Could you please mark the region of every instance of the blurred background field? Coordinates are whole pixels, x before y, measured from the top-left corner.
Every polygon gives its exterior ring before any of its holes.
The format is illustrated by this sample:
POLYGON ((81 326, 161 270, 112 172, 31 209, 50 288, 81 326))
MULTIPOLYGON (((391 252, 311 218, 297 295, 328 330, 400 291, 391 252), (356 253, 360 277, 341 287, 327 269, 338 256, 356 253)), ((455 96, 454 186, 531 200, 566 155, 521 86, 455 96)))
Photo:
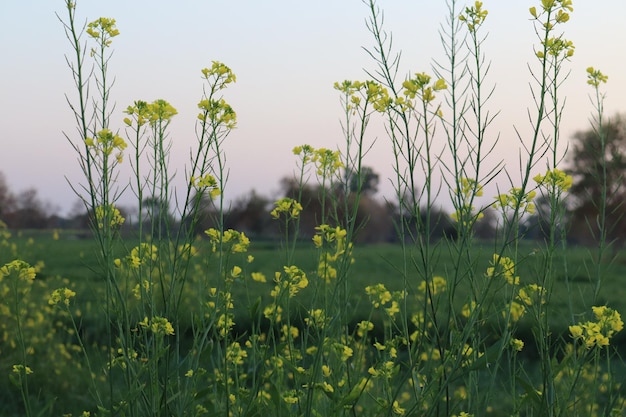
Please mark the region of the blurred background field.
MULTIPOLYGON (((49 231, 24 231, 16 234, 13 241, 18 247, 21 255, 28 263, 44 265, 35 280, 46 282, 47 289, 67 283, 77 294, 74 305, 82 312, 83 325, 89 333, 99 334, 108 325, 98 321, 103 316, 93 309, 96 301, 103 297, 105 286, 99 271, 96 241, 82 238, 85 233, 65 230, 55 240, 49 231)), ((594 276, 596 254, 591 247, 573 246, 557 253, 552 271, 554 283, 549 308, 551 323, 555 332, 565 334, 574 313, 576 320, 588 313, 587 308, 592 304, 596 281, 590 277, 594 276), (562 266, 567 263, 567 270, 562 266)), ((364 290, 366 286, 382 283, 390 290, 401 290, 404 284, 402 274, 403 256, 401 246, 394 244, 362 244, 354 247, 354 262, 350 267, 348 280, 351 296, 351 307, 354 322, 367 319, 371 306, 364 290)), ((285 266, 285 252, 276 241, 251 241, 249 253, 255 259, 251 262, 235 262, 244 269, 245 277, 232 287, 240 330, 246 328, 250 307, 259 297, 266 303, 270 300, 270 292, 273 287, 272 277, 285 266), (262 272, 267 279, 266 283, 255 282, 250 277, 251 272, 262 272)), ((620 311, 626 304, 626 254, 616 250, 614 259, 602 265, 603 273, 598 299, 594 305, 608 305, 620 311)), ((521 241, 516 273, 520 278, 521 285, 536 283, 539 272, 544 268, 541 241, 521 241)), ((454 241, 441 241, 436 244, 433 253, 435 275, 445 277, 450 283, 455 272, 454 257, 454 241)), ((300 241, 297 246, 293 262, 308 274, 310 280, 314 282, 317 265, 317 252, 311 241, 300 241)), ((477 276, 483 276, 494 254, 494 243, 483 241, 472 248, 475 258, 479 260, 474 267, 477 276)), ((189 284, 189 299, 200 297, 199 288, 220 287, 220 278, 216 276, 194 277, 189 284)), ((199 250, 192 262, 200 264, 206 261, 211 254, 207 241, 200 239, 195 243, 199 250)), ((408 284, 414 291, 425 278, 412 265, 408 265, 408 284)), ((298 297, 303 309, 309 308, 315 285, 301 291, 298 297)), ((122 259, 134 247, 131 238, 118 243, 117 254, 122 259)), ((457 293, 471 291, 467 279, 460 278, 457 293)), ((412 256, 419 257, 418 248, 414 246, 412 256)), ((523 332, 525 328, 523 318, 518 329, 523 332)), ((616 342, 626 342, 618 333, 616 342)), ((190 322, 182 322, 182 327, 191 326, 190 322)), ((49 294, 38 294, 43 300, 49 294)), ((459 312, 462 305, 454 306, 459 312)), ((189 301, 190 308, 196 303, 189 301)), ((190 314, 181 314, 182 319, 190 314)))
MULTIPOLYGON (((90 404, 91 394, 84 389, 91 381, 68 315, 48 305, 49 294, 56 288, 68 287, 77 293, 69 305, 92 361, 92 369, 99 371, 106 368, 106 336, 111 325, 104 311, 106 287, 98 261, 98 246, 88 233, 79 230, 47 231, 26 231, 13 232, 11 251, 6 245, 0 253, 0 263, 5 264, 13 250, 23 259, 40 269, 30 290, 23 300, 24 334, 32 349, 29 364, 35 370, 29 379, 40 405, 58 403, 75 405, 69 408, 78 413, 90 404)), ((595 262, 593 249, 585 247, 569 247, 566 251, 557 253, 553 270, 552 296, 547 306, 552 338, 569 340, 568 326, 589 316, 596 282, 591 279, 595 262)), ((235 316, 234 338, 251 334, 251 326, 267 326, 267 320, 262 318, 262 307, 271 301, 272 277, 286 264, 284 248, 274 241, 251 241, 249 252, 255 259, 250 263, 243 257, 230 260, 243 268, 243 278, 235 282, 232 288, 235 316), (250 278, 252 272, 262 272, 268 280, 264 284, 250 278)), ((382 283, 391 291, 405 288, 401 272, 403 256, 401 246, 396 244, 357 244, 354 249, 354 260, 348 275, 350 295, 351 324, 370 319, 377 324, 371 335, 374 339, 383 340, 380 311, 373 310, 365 291, 365 286, 382 283)), ((182 309, 175 324, 179 338, 192 340, 193 314, 202 314, 202 303, 206 302, 210 288, 223 286, 222 278, 200 272, 218 270, 210 266, 211 250, 207 239, 198 239, 195 244, 199 251, 192 259, 182 309)), ((4 337, 0 344, 0 373, 6 376, 0 379, 0 416, 20 415, 20 400, 6 375, 10 375, 12 366, 19 361, 11 331, 15 324, 10 315, 0 315, 0 331, 4 337)), ((290 315, 293 325, 304 326, 303 318, 312 306, 316 288, 324 284, 316 277, 317 251, 310 240, 298 241, 292 262, 307 272, 311 284, 299 293, 290 315)), ((626 298, 626 255, 616 250, 613 262, 602 265, 604 272, 596 306, 605 304, 622 312, 626 298)), ((537 282, 538 271, 543 271, 542 242, 521 240, 516 270, 521 286, 537 282)), ((525 345, 520 357, 529 373, 539 367, 531 319, 527 316, 521 319, 514 330, 515 337, 524 341, 525 345)), ((434 244, 433 259, 435 274, 444 277, 450 283, 455 272, 453 251, 455 242, 443 239, 434 244)), ((471 247, 478 262, 474 266, 475 280, 482 280, 493 256, 494 243, 482 241, 471 247)), ((407 286, 410 292, 415 292, 425 278, 409 264, 407 286)), ((134 239, 124 238, 115 247, 116 256, 124 258, 134 246, 134 239)), ((470 287, 468 279, 460 279, 456 292, 455 303, 462 303, 470 287)), ((626 353, 626 337, 620 332, 611 341, 623 357, 626 353)), ((132 282, 122 286, 127 292, 132 320, 138 323, 142 318, 132 311, 132 282)), ((418 311, 422 306, 414 295, 408 297, 410 311, 418 311)), ((492 331, 491 321, 499 317, 485 319, 483 331, 488 338, 492 331)), ((446 308, 446 292, 439 295, 438 308, 446 308)), ((3 297, 11 310, 11 294, 6 292, 3 297)), ((418 247, 413 246, 411 256, 419 257, 418 247)), ((463 306, 459 304, 453 308, 459 314, 463 306)), ((104 384, 106 379, 102 376, 95 382, 104 384)))

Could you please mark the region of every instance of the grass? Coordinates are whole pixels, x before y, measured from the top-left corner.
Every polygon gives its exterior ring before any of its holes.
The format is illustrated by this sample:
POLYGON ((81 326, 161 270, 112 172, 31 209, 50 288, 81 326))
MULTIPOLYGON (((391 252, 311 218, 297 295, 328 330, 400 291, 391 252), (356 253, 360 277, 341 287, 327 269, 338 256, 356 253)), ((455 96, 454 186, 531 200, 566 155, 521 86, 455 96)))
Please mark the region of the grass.
MULTIPOLYGON (((93 239, 76 239, 76 233, 62 233, 57 241, 48 233, 24 233, 16 234, 12 241, 18 246, 18 254, 26 261, 33 264, 40 262, 44 265, 36 279, 41 285, 33 285, 31 298, 45 305, 51 289, 63 286, 70 286, 78 294, 71 304, 79 323, 81 334, 98 369, 105 365, 104 351, 99 348, 106 345, 104 338, 109 323, 103 311, 102 301, 105 290, 104 280, 98 271, 98 245, 93 239)), ((557 262, 566 261, 568 268, 570 286, 568 290, 564 272, 556 266, 553 270, 555 281, 548 307, 550 321, 551 337, 569 339, 568 326, 572 323, 569 300, 577 322, 587 315, 595 283, 589 278, 588 265, 593 265, 593 251, 584 247, 571 247, 565 254, 557 252, 557 262)), ((400 271, 403 261, 402 249, 398 244, 355 246, 354 251, 355 262, 351 267, 348 277, 351 290, 350 307, 352 324, 370 318, 371 306, 364 290, 366 286, 382 282, 391 290, 402 290, 404 284, 400 271)), ((268 304, 273 286, 271 276, 285 264, 284 250, 276 244, 252 241, 249 252, 255 260, 243 267, 247 278, 233 286, 232 293, 235 304, 235 334, 250 334, 255 314, 249 310, 260 296, 262 306, 268 304), (260 283, 250 280, 249 273, 259 271, 268 278, 268 282, 260 283)), ((615 260, 607 266, 597 305, 606 304, 619 309, 624 305, 626 289, 621 282, 626 270, 625 257, 618 252, 615 260)), ((185 308, 178 316, 179 330, 188 332, 183 337, 191 341, 191 313, 196 311, 198 294, 209 287, 221 285, 219 277, 205 277, 205 281, 190 279, 185 308)), ((526 343, 519 362, 532 375, 539 374, 540 363, 535 344, 532 323, 525 317, 518 324, 514 335, 526 343)), ((542 243, 535 241, 521 241, 519 248, 520 260, 516 263, 522 285, 534 282, 535 274, 543 268, 539 256, 534 255, 542 243)), ((316 280, 317 253, 312 243, 299 241, 292 260, 305 270, 311 280, 316 280)), ((449 278, 454 272, 453 256, 450 249, 454 242, 439 242, 433 253, 436 267, 435 274, 449 278)), ((482 242, 472 247, 472 258, 480 259, 474 267, 479 277, 483 275, 493 254, 493 242, 482 242)), ((298 303, 292 311, 292 323, 303 328, 301 321, 312 300, 315 285, 310 285, 298 294, 298 303)), ((56 391, 45 393, 61 398, 74 397, 78 408, 89 403, 88 395, 57 383, 56 391)), ((40 367, 33 380, 34 387, 47 387, 47 377, 63 366, 63 356, 50 347, 50 352, 59 361, 48 371, 40 367)), ((196 242, 200 250, 194 261, 201 262, 211 252, 206 240, 196 242)), ((626 352, 626 338, 619 332, 611 342, 623 356, 626 352)), ((126 238, 116 249, 116 256, 124 257, 133 246, 132 240, 126 238)), ((464 294, 470 291, 469 283, 461 279, 454 302, 462 302, 464 294)), ((414 269, 409 275, 409 287, 415 289, 423 279, 414 269)), ((386 335, 378 333, 384 327, 377 324, 371 335, 374 340, 384 340, 386 335)), ((18 409, 0 407, 0 415, 19 415, 18 409)), ((85 368, 76 370, 76 380, 88 381, 85 368)), ((490 336, 491 326, 487 320, 482 332, 490 336)), ((374 323, 382 321, 377 310, 371 319, 374 323)), ((455 311, 461 311, 461 305, 455 305, 455 311)), ((615 364, 619 369, 623 366, 621 362, 615 364)), ((494 410, 493 415, 499 415, 499 410, 494 410)), ((51 356, 40 351, 40 355, 51 356)), ((59 325, 58 332, 64 327, 59 325)))
MULTIPOLYGON (((42 234, 34 237, 33 233, 23 233, 14 240, 23 250, 23 259, 32 264, 42 261, 45 265, 37 279, 48 281, 47 288, 53 288, 67 278, 77 293, 76 307, 83 312, 83 329, 98 335, 107 324, 99 321, 100 314, 92 309, 104 292, 104 283, 98 273, 97 243, 90 239, 77 239, 73 233, 62 234, 60 240, 53 240, 51 234, 42 234)), ((403 257, 400 246, 390 244, 357 246, 354 250, 355 263, 351 266, 350 275, 352 322, 367 319, 371 307, 364 291, 366 286, 382 282, 391 290, 400 290, 404 287, 400 271, 403 257)), ((587 267, 593 264, 593 253, 586 247, 567 248, 566 256, 569 276, 569 289, 564 271, 557 265, 554 269, 555 284, 552 290, 549 306, 551 325, 556 333, 564 334, 571 323, 570 304, 577 319, 587 313, 587 306, 591 305, 594 285, 587 267)), ((273 287, 272 278, 275 271, 280 271, 284 263, 284 255, 279 246, 264 242, 256 244, 253 240, 249 253, 254 256, 254 261, 245 267, 245 273, 262 272, 267 278, 267 283, 257 283, 246 277, 245 283, 233 286, 233 298, 240 301, 235 306, 238 318, 237 323, 240 329, 246 329, 250 306, 260 297, 266 303, 270 298, 269 293, 273 287)), ((626 299, 626 290, 622 277, 626 275, 626 257, 619 252, 613 262, 607 266, 597 305, 623 306, 626 299)), ((533 255, 542 243, 535 241, 523 241, 519 248, 522 259, 516 264, 522 285, 532 283, 537 273, 542 267, 540 259, 533 255)), ((294 260, 310 277, 314 277, 317 263, 316 250, 312 244, 301 242, 295 250, 294 260)), ((448 278, 453 273, 454 266, 448 243, 443 242, 436 247, 434 254, 437 260, 435 274, 448 278)), ((491 242, 483 242, 472 249, 480 254, 480 261, 475 267, 479 275, 488 268, 493 251, 491 242)), ((304 289, 299 297, 302 309, 307 308, 313 295, 311 287, 304 289)), ((414 269, 409 275, 409 281, 415 289, 423 279, 414 269)), ((207 277, 205 287, 220 287, 218 277, 207 277)), ((470 290, 468 283, 461 281, 458 292, 462 294, 470 290)), ((530 332, 523 319, 520 323, 520 333, 530 332)), ((121 246, 117 248, 117 255, 122 257, 129 251, 121 246)), ((197 258, 201 260, 210 248, 204 247, 197 258)), ((189 311, 182 316, 182 327, 190 326, 183 317, 189 317, 189 311)), ((563 254, 557 252, 557 261, 561 262, 563 254)), ((615 343, 626 343, 619 335, 615 343)))

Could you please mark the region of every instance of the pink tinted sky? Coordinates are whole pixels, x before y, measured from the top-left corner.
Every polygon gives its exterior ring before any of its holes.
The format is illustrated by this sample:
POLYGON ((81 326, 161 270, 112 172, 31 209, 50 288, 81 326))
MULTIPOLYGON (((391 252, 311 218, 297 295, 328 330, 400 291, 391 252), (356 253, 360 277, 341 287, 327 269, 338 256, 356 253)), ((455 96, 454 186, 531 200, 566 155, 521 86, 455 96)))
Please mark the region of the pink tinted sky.
MULTIPOLYGON (((121 128, 122 110, 135 100, 166 99, 180 111, 172 123, 173 165, 182 180, 186 158, 195 140, 194 125, 202 87, 199 71, 217 59, 233 68, 239 80, 225 94, 238 114, 238 127, 228 139, 227 154, 230 176, 227 196, 232 199, 252 189, 271 197, 277 197, 280 178, 291 174, 295 162, 290 150, 298 144, 335 148, 341 144, 341 110, 338 93, 331 88, 335 81, 366 78, 364 70, 374 66, 361 47, 372 45, 372 39, 364 24, 369 12, 360 0, 326 0, 303 2, 290 0, 244 1, 220 1, 111 0, 104 2, 77 0, 79 22, 103 16, 116 18, 121 35, 114 39, 111 70, 117 79, 112 95, 118 106, 113 118, 121 128)), ((72 81, 63 56, 71 51, 55 12, 66 18, 63 0, 25 0, 5 3, 0 19, 0 126, 0 167, 15 192, 34 186, 42 198, 66 213, 77 199, 66 182, 81 182, 76 156, 61 132, 74 133, 74 122, 63 94, 73 94, 72 81)), ((492 67, 486 84, 497 87, 489 109, 502 110, 491 130, 492 139, 501 134, 493 161, 503 159, 516 179, 520 147, 513 127, 524 133, 528 130, 527 108, 532 105, 528 84, 530 78, 527 63, 534 65, 532 46, 537 43, 527 9, 540 1, 491 1, 483 2, 490 13, 484 28, 488 36, 483 48, 492 67)), ((608 75, 606 110, 609 115, 624 110, 621 101, 626 95, 625 57, 621 50, 626 41, 623 19, 626 14, 626 2, 619 0, 577 0, 571 21, 564 25, 565 36, 576 44, 576 52, 569 67, 571 74, 562 89, 567 98, 563 138, 568 139, 574 132, 586 128, 591 108, 585 70, 591 64, 608 75)), ((419 1, 381 0, 378 5, 384 9, 387 29, 393 32, 395 47, 403 51, 401 73, 430 72, 433 61, 442 57, 438 31, 447 14, 446 1, 419 1)), ((378 138, 366 163, 382 175, 381 194, 392 195, 386 178, 392 174, 384 133, 373 124, 370 139, 378 138)))

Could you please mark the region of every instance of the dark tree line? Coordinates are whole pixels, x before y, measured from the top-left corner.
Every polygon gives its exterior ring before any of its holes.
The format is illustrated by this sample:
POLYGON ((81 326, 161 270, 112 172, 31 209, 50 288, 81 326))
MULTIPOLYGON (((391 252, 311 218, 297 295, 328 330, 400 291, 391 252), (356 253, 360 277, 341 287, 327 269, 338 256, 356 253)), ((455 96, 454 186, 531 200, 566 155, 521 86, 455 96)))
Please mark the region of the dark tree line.
MULTIPOLYGON (((626 186, 626 119, 618 115, 598 128, 577 132, 572 138, 566 160, 567 172, 573 176, 573 184, 568 193, 564 222, 558 225, 574 243, 594 244, 600 236, 598 226, 604 217, 607 240, 621 244, 626 241, 626 186), (604 199, 605 207, 600 203, 604 199)), ((302 190, 294 179, 285 178, 281 182, 281 197, 299 198, 304 209, 301 215, 299 233, 304 239, 313 236, 322 218, 339 220, 345 218, 346 210, 354 210, 355 194, 361 180, 361 192, 356 214, 359 228, 355 237, 358 242, 392 242, 397 239, 396 228, 402 221, 414 234, 425 219, 401 219, 397 202, 384 201, 376 197, 379 175, 372 169, 365 166, 359 178, 352 172, 344 172, 346 189, 340 188, 322 190, 318 185, 304 185, 302 190), (322 209, 321 197, 322 193, 338 202, 335 206, 328 204, 322 209)), ((82 204, 77 204, 70 219, 62 219, 55 215, 49 204, 43 203, 33 188, 17 193, 12 192, 4 176, 0 171, 0 219, 13 229, 66 228, 87 229, 90 222, 82 204)), ((257 238, 276 238, 281 236, 280 223, 271 218, 270 213, 275 198, 266 197, 253 190, 233 201, 223 214, 224 227, 239 230, 257 238)), ((547 198, 539 196, 535 201, 536 213, 524 219, 522 233, 526 238, 537 239, 546 238, 549 230, 550 206, 547 198)), ((430 238, 455 238, 455 225, 447 212, 434 208, 430 212, 430 238)), ((215 227, 217 212, 209 196, 195 196, 200 204, 194 232, 200 234, 210 227, 215 227)), ((482 239, 494 238, 499 220, 496 210, 487 208, 474 227, 475 237, 482 239)), ((169 204, 147 198, 143 207, 152 211, 167 210, 167 216, 154 216, 176 224, 176 218, 170 211, 169 204)), ((124 226, 131 229, 137 226, 130 223, 124 226)), ((157 229, 165 226, 157 224, 157 229)))
MULTIPOLYGON (((303 239, 310 239, 315 233, 323 218, 332 226, 338 225, 344 227, 346 216, 355 213, 356 221, 355 241, 362 243, 396 242, 398 238, 396 232, 398 224, 402 222, 410 228, 416 228, 415 221, 401 216, 398 204, 380 199, 376 197, 378 180, 378 175, 370 167, 365 167, 361 176, 361 191, 356 208, 356 192, 358 187, 355 175, 346 172, 347 191, 340 186, 334 189, 322 189, 318 184, 306 184, 301 186, 295 179, 282 178, 280 197, 288 197, 299 201, 303 207, 299 217, 298 236, 303 239)), ((274 200, 260 195, 253 190, 250 193, 234 201, 224 215, 224 227, 242 231, 252 237, 268 239, 278 238, 282 236, 281 222, 272 218, 270 214, 274 200)), ((431 238, 453 237, 455 226, 449 215, 442 210, 432 209, 431 214, 431 238)), ((217 211, 208 198, 202 197, 200 220, 196 226, 196 233, 200 233, 204 230, 217 224, 217 211)), ((493 237, 493 230, 486 233, 493 237)), ((488 227, 483 224, 483 231, 488 227)))
POLYGON ((36 189, 30 188, 16 194, 11 191, 3 173, 0 171, 0 218, 9 228, 16 229, 39 229, 51 227, 58 227, 59 218, 54 215, 54 211, 49 204, 44 203, 39 197, 36 189))
POLYGON ((626 121, 622 115, 617 115, 600 126, 576 133, 573 138, 568 156, 569 173, 573 176, 574 181, 570 193, 573 198, 570 214, 570 235, 582 244, 594 243, 600 236, 598 228, 604 216, 607 240, 623 245, 626 234, 626 186, 626 121), (603 209, 603 199, 606 203, 603 209))

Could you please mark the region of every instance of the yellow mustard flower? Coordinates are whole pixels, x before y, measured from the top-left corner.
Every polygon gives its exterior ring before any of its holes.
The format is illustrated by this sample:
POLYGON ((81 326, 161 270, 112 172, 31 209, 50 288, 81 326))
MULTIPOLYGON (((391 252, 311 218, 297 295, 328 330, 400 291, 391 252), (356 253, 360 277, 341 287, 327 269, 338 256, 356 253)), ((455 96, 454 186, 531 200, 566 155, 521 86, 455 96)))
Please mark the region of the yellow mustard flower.
POLYGON ((174 329, 172 325, 166 317, 155 316, 150 319, 146 316, 138 325, 142 328, 149 329, 153 333, 159 335, 174 335, 174 329))
POLYGON ((475 1, 474 6, 470 7, 466 7, 465 13, 460 16, 459 20, 463 22, 467 25, 469 31, 474 32, 483 24, 488 14, 488 11, 482 8, 483 3, 479 1, 475 1))
POLYGON ((604 74, 599 70, 598 70, 593 67, 589 67, 586 69, 588 81, 586 82, 590 85, 597 88, 602 83, 606 83, 608 80, 608 76, 604 74))
POLYGON ((371 286, 367 286, 365 289, 366 294, 369 295, 372 305, 376 308, 386 304, 392 300, 391 292, 388 291, 382 283, 371 286))
POLYGON ((299 217, 299 215, 303 208, 301 204, 294 199, 285 197, 278 200, 274 203, 275 207, 270 213, 274 219, 278 219, 281 215, 285 215, 287 219, 295 219, 299 217))
POLYGON ((77 294, 69 288, 60 288, 53 291, 48 300, 48 305, 57 305, 60 301, 67 306, 69 306, 70 300, 77 294))

